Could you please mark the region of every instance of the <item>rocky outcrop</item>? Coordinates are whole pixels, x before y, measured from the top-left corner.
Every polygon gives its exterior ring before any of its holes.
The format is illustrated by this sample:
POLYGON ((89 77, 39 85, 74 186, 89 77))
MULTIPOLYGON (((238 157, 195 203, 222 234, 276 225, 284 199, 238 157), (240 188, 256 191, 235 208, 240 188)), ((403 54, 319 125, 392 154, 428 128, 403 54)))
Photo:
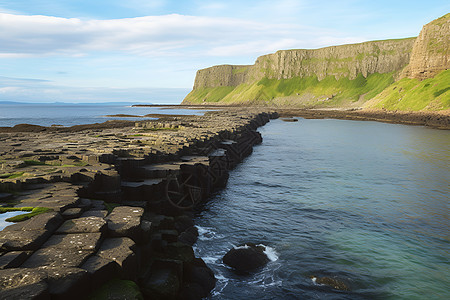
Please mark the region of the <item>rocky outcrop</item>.
POLYGON ((423 28, 415 41, 412 51, 410 61, 408 66, 402 74, 403 77, 415 78, 421 80, 434 77, 438 73, 443 70, 450 69, 450 12, 442 17, 435 20, 423 26, 423 28))

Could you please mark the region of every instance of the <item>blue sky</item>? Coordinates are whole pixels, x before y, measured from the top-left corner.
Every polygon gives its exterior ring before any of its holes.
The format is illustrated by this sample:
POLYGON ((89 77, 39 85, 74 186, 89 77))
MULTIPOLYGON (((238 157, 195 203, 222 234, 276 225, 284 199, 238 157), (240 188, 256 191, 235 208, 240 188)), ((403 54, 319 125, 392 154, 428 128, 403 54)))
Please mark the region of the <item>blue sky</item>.
POLYGON ((0 100, 31 102, 52 102, 56 101, 81 102, 124 101, 135 102, 166 102, 179 103, 192 86, 196 70, 218 64, 253 64, 257 56, 283 49, 302 48, 314 48, 373 40, 417 36, 423 25, 449 12, 450 6, 449 1, 364 1, 354 0, 332 1, 294 0, 227 1, 111 0, 88 1, 84 0, 0 0, 0 100))

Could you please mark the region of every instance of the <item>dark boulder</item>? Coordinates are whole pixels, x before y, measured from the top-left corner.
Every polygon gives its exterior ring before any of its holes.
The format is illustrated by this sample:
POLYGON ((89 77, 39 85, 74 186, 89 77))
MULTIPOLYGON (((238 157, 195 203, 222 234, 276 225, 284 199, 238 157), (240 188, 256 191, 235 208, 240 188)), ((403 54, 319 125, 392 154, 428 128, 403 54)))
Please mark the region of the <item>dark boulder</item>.
POLYGON ((181 299, 186 300, 201 299, 207 297, 214 288, 216 283, 216 279, 213 272, 205 263, 201 258, 195 258, 193 262, 185 264, 183 272, 185 284, 180 293, 181 299))
POLYGON ((247 243, 243 245, 232 249, 223 257, 223 262, 227 265, 235 269, 236 271, 245 273, 256 269, 262 267, 268 263, 269 259, 264 252, 267 249, 261 245, 256 245, 252 243, 247 243))

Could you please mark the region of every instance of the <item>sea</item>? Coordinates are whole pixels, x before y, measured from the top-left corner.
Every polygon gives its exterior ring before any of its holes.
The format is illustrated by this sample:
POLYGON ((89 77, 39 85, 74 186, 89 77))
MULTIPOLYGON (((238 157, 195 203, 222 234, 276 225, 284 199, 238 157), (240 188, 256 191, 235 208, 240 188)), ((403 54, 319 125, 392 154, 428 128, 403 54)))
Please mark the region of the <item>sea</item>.
MULTIPOLYGON (((215 274, 218 283, 208 299, 450 299, 450 238, 449 234, 450 188, 450 132, 423 127, 364 121, 336 120, 331 119, 313 120, 298 118, 298 122, 271 121, 259 130, 263 137, 263 144, 254 147, 254 152, 231 172, 227 187, 213 196, 196 214, 195 222, 200 234, 198 242, 194 246, 195 255, 202 257, 215 274), (232 248, 247 242, 265 245, 271 261, 266 266, 249 274, 237 274, 222 263, 222 256, 232 248), (314 282, 310 276, 333 278, 346 284, 350 290, 342 291, 314 282)), ((49 105, 0 105, 0 126, 12 126, 22 123, 41 125, 71 125, 102 122, 111 118, 103 117, 109 114, 145 115, 150 113, 187 114, 204 114, 194 110, 131 107, 127 105, 49 105)))
POLYGON ((255 147, 253 154, 231 172, 227 187, 213 197, 195 219, 200 235, 194 250, 214 271, 218 280, 210 299, 450 299, 450 247, 449 224, 450 168, 450 132, 422 127, 363 121, 335 120, 330 119, 318 120, 299 119, 296 123, 274 120, 260 129, 264 143, 255 147), (232 248, 249 242, 266 245, 271 260, 265 267, 247 275, 236 274, 222 262, 222 257, 232 248), (341 291, 314 282, 310 276, 332 278, 347 284, 349 291, 341 291))
POLYGON ((206 110, 201 110, 181 109, 161 106, 162 107, 133 107, 133 103, 128 103, 114 104, 110 103, 106 104, 102 103, 92 104, 47 103, 40 103, 36 104, 26 103, 0 103, 0 127, 10 127, 19 124, 30 124, 44 126, 50 126, 54 125, 69 126, 84 124, 102 123, 109 120, 138 120, 153 119, 155 118, 129 117, 112 117, 112 115, 121 114, 139 116, 144 116, 148 114, 203 115, 206 110))

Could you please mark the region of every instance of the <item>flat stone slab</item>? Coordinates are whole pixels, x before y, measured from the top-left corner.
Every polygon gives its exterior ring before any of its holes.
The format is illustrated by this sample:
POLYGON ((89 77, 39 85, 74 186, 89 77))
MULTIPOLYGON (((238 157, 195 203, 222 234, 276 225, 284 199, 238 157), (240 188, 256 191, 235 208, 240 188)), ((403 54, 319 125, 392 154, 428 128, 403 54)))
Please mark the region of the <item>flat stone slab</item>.
POLYGON ((43 248, 52 247, 60 249, 90 250, 94 251, 97 250, 100 244, 102 236, 102 233, 98 232, 99 233, 86 233, 64 234, 56 234, 49 238, 49 239, 43 246, 43 248))
POLYGON ((12 251, 4 254, 5 255, 0 256, 0 269, 15 268, 19 267, 31 254, 31 252, 29 251, 12 251))
POLYGON ((107 216, 108 212, 107 210, 98 210, 93 209, 86 211, 80 216, 83 217, 89 217, 93 216, 97 217, 104 218, 107 216))
POLYGON ((93 216, 91 217, 84 217, 65 221, 58 229, 55 233, 82 233, 99 232, 103 232, 107 229, 106 221, 102 218, 93 216))
POLYGON ((30 250, 36 250, 50 237, 51 233, 47 230, 40 230, 18 231, 4 231, 0 231, 0 251, 6 251, 23 250, 21 251, 30 250))
POLYGON ((125 237, 123 236, 129 237, 135 241, 139 242, 141 235, 141 230, 140 225, 142 216, 144 212, 144 209, 139 207, 123 206, 119 206, 114 208, 110 215, 106 219, 108 223, 108 229, 111 236, 125 237))
POLYGON ((52 232, 58 228, 62 223, 63 219, 59 213, 55 212, 50 212, 46 213, 43 213, 35 216, 28 220, 24 221, 5 227, 2 231, 23 231, 42 230, 44 229, 52 232))
POLYGON ((61 249, 53 247, 44 248, 37 251, 20 266, 23 268, 34 268, 46 266, 47 267, 77 267, 81 265, 94 251, 77 250, 67 249, 61 249))
POLYGON ((34 269, 11 268, 9 269, 0 270, 0 300, 23 299, 49 299, 50 296, 47 283, 45 282, 46 276, 45 272, 34 269))

